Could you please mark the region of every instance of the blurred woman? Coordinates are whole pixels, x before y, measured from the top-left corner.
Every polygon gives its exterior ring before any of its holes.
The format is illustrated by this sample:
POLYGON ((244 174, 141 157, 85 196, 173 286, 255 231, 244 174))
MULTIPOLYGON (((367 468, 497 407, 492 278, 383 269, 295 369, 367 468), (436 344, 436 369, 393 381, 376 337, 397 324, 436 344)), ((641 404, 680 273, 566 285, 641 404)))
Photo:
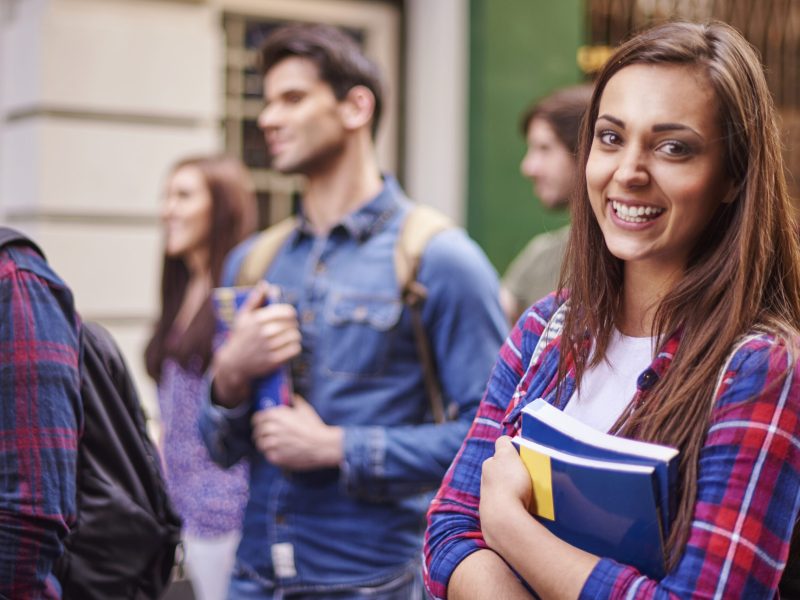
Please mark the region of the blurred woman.
POLYGON ((238 159, 221 155, 186 158, 177 163, 168 176, 161 216, 164 228, 164 252, 161 294, 161 313, 145 352, 146 367, 150 376, 157 382, 162 424, 162 450, 171 496, 184 521, 185 566, 198 600, 218 600, 224 598, 240 534, 243 511, 248 491, 246 467, 241 463, 224 472, 212 462, 200 437, 197 423, 201 404, 206 393, 203 376, 211 358, 215 325, 210 293, 220 275, 226 253, 254 230, 256 209, 252 183, 246 168, 238 159))

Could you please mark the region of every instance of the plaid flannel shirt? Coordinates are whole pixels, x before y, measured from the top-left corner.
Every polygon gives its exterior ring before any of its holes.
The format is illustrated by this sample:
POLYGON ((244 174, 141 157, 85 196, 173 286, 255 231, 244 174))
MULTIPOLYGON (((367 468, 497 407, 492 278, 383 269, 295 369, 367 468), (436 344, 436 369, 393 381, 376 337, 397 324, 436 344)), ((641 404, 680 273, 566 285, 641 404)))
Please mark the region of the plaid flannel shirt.
MULTIPOLYGON (((800 366, 783 345, 767 334, 748 336, 735 352, 720 383, 699 462, 697 499, 687 546, 677 566, 660 581, 648 579, 633 568, 602 557, 583 586, 581 599, 622 598, 777 598, 777 588, 789 556, 790 541, 800 507, 800 366)), ((554 403, 560 336, 550 341, 530 369, 531 356, 547 323, 559 306, 551 295, 530 308, 510 334, 500 352, 486 392, 469 433, 430 508, 424 553, 426 587, 437 598, 445 598, 448 581, 456 566, 470 553, 487 547, 481 533, 478 509, 482 462, 494 453, 494 440, 502 434, 514 435, 522 407, 539 396, 554 403)), ((637 394, 644 394, 665 371, 680 343, 677 336, 669 340, 639 378, 637 394)), ((574 372, 567 374, 565 400, 571 396, 575 386, 574 372)))
POLYGON ((0 330, 0 598, 58 598, 60 588, 51 574, 53 562, 62 552, 62 541, 75 517, 76 471, 77 448, 82 418, 79 385, 79 324, 69 290, 35 251, 23 246, 10 246, 0 252, 0 294, 3 309, 0 330))

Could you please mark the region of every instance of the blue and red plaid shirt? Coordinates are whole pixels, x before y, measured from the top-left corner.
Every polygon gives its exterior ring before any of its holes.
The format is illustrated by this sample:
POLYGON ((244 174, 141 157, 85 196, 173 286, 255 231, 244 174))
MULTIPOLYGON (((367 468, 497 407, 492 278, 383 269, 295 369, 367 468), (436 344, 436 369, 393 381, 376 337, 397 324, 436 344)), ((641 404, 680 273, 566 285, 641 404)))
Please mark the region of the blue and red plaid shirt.
MULTIPOLYGON (((661 580, 648 579, 633 568, 603 557, 585 582, 581 599, 619 598, 770 598, 778 596, 778 585, 789 557, 790 539, 800 508, 800 364, 772 335, 762 334, 747 337, 735 352, 720 383, 704 445, 699 458, 698 493, 688 543, 678 565, 661 580)), ((426 587, 437 598, 445 598, 448 581, 456 566, 471 553, 487 547, 482 536, 478 510, 482 461, 494 454, 494 440, 502 434, 514 435, 522 406, 541 396, 554 404, 560 335, 549 341, 529 369, 538 340, 558 306, 552 295, 533 306, 513 329, 501 350, 486 392, 469 433, 430 508, 424 553, 426 587)), ((680 341, 676 337, 669 339, 646 371, 639 377, 637 395, 644 394, 667 369, 680 341)), ((565 402, 575 388, 574 372, 567 374, 565 402)))
POLYGON ((74 520, 76 511, 76 462, 79 433, 82 422, 79 367, 80 361, 79 325, 70 291, 36 252, 26 246, 12 246, 0 251, 0 300, 3 312, 0 318, 0 597, 18 599, 59 598, 59 587, 51 573, 53 563, 62 551, 62 540, 74 520))

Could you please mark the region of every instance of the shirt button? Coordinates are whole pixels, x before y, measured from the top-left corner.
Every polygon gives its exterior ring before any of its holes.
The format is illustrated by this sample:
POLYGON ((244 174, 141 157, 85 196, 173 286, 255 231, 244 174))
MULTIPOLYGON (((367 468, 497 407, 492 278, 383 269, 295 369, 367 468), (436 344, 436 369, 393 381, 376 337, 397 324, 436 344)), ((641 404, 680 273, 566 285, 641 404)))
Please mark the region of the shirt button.
POLYGON ((355 308, 353 315, 354 320, 359 321, 363 321, 366 319, 368 312, 366 307, 362 305, 355 308))
POLYGON ((302 315, 302 319, 304 323, 308 324, 313 322, 315 317, 315 314, 313 310, 308 309, 303 311, 302 315))
POLYGON ((276 524, 281 525, 285 524, 286 518, 284 514, 277 514, 275 518, 275 520, 276 524))
POLYGON ((321 274, 325 273, 327 269, 325 263, 321 262, 318 262, 315 268, 315 272, 319 274, 321 274))
POLYGON ((653 387, 658 380, 658 376, 652 368, 648 368, 642 373, 638 379, 638 386, 643 390, 648 390, 653 387))

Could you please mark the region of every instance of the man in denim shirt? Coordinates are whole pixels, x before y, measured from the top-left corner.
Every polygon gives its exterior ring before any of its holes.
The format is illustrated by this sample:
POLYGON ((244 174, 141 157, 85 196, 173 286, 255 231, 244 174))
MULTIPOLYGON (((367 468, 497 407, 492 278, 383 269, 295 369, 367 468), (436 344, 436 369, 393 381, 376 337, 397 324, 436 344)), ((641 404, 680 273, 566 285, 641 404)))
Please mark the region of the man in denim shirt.
MULTIPOLYGON (((348 36, 333 27, 295 24, 272 33, 261 53, 266 105, 259 118, 275 170, 307 176, 300 221, 273 261, 264 279, 280 287, 285 302, 260 307, 267 286, 258 286, 237 315, 229 337, 213 357, 211 397, 200 425, 214 459, 228 465, 247 455, 251 464, 251 491, 229 597, 234 598, 360 598, 408 600, 421 597, 419 558, 428 502, 469 429, 505 330, 496 274, 480 249, 459 228, 448 229, 431 239, 421 260, 419 280, 429 291, 422 312, 445 400, 458 417, 441 425, 433 424, 408 308, 401 301, 392 258, 399 229, 411 206, 393 177, 379 173, 372 139, 381 109, 380 73, 348 36), (290 359, 296 395, 295 404, 253 412, 247 401, 252 379, 270 373, 290 359)), ((250 246, 247 241, 228 257, 223 284, 231 285, 250 246)))

